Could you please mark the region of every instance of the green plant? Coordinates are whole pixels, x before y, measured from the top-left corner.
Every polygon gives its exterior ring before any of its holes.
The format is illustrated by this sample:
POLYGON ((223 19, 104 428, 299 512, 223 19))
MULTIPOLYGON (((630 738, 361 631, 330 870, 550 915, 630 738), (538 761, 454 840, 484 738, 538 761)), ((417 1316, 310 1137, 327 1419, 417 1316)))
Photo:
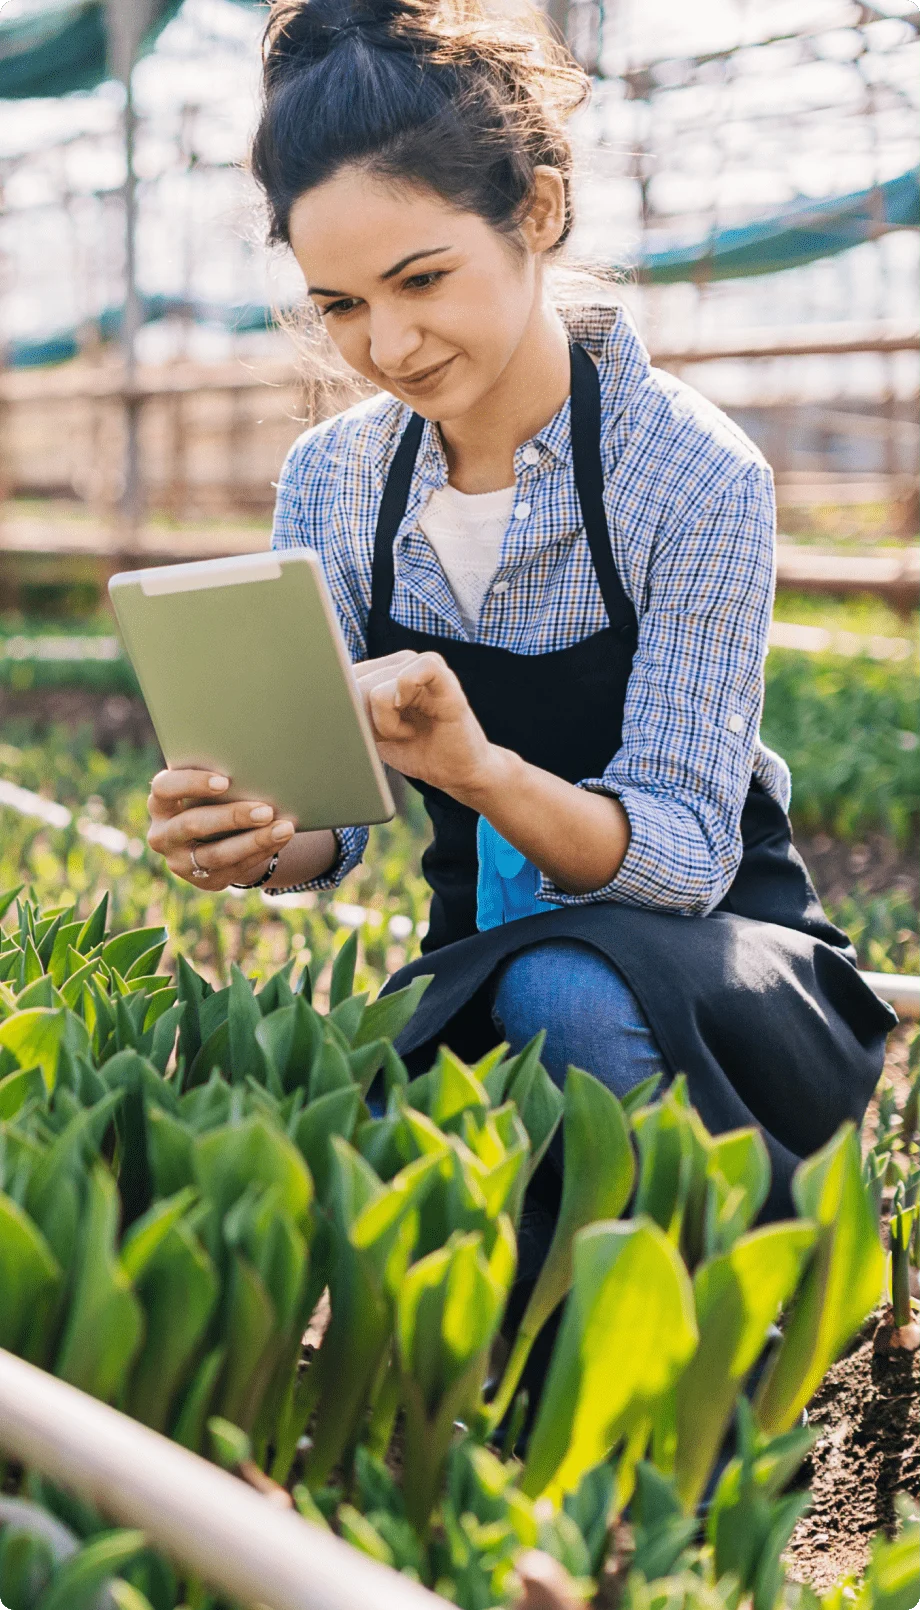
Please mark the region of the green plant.
MULTIPOLYGON (((513 1594, 515 1561, 524 1548, 545 1549, 585 1593, 604 1568, 613 1527, 634 1526, 636 1546, 626 1602, 645 1603, 657 1577, 676 1571, 687 1601, 774 1610, 784 1590, 779 1560, 797 1505, 783 1493, 807 1445, 794 1426, 802 1405, 879 1296, 883 1258, 854 1132, 847 1126, 795 1176, 796 1221, 753 1229, 769 1185, 766 1150, 754 1130, 710 1137, 678 1079, 658 1101, 648 1084, 623 1105, 587 1075, 571 1069, 562 1097, 541 1065, 539 1040, 513 1058, 500 1046, 471 1069, 444 1049, 429 1072, 411 1082, 391 1042, 415 1008, 426 982, 373 1002, 356 986, 357 936, 343 945, 330 972, 328 1012, 312 1005, 310 977, 284 968, 257 988, 238 970, 217 990, 181 958, 174 978, 158 971, 166 933, 152 926, 109 938, 104 902, 82 920, 69 908, 44 914, 9 893, 0 951, 0 1342, 184 1443, 292 1488, 300 1511, 471 1610, 489 1610, 513 1594), (515 1273, 516 1233, 527 1183, 561 1121, 568 1171, 555 1243, 522 1324, 498 1403, 483 1400, 487 1366, 515 1273), (562 1301, 563 1316, 524 1465, 488 1447, 535 1337, 562 1301), (735 1418, 739 1451, 715 1491, 708 1540, 696 1539, 696 1510, 735 1418), (783 1305, 785 1332, 747 1412, 745 1382, 783 1305), (308 1368, 300 1368, 301 1338, 325 1291, 330 1319, 308 1368), (377 1079, 387 1106, 373 1117, 365 1099, 377 1079), (404 1463, 400 1482, 386 1465, 398 1447, 404 1463)), ((177 1604, 151 1567, 128 1585, 163 1610, 177 1604)))

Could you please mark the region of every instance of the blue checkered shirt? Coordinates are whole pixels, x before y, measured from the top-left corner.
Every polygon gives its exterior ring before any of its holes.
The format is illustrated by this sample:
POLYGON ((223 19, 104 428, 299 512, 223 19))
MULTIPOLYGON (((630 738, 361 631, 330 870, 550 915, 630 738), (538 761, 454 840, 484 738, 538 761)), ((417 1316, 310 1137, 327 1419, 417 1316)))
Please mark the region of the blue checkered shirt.
MULTIPOLYGON (((759 742, 763 671, 774 586, 774 507, 771 469, 734 422, 683 382, 654 368, 624 309, 595 305, 564 312, 571 334, 593 355, 599 367, 606 511, 617 568, 638 615, 639 637, 625 702, 622 744, 601 777, 585 778, 578 786, 617 796, 630 819, 631 839, 625 858, 612 882, 589 895, 571 895, 542 878, 538 897, 563 905, 607 900, 684 914, 706 913, 719 903, 732 882, 741 858, 740 816, 752 773, 786 809, 791 783, 785 763, 759 742)), ((516 502, 472 641, 526 655, 565 649, 608 624, 581 522, 573 473, 568 399, 550 422, 515 453, 516 502)), ((351 657, 364 659, 374 534, 384 481, 410 411, 383 393, 302 434, 288 454, 278 488, 272 546, 283 549, 307 544, 320 556, 351 657)), ((434 490, 444 485, 449 472, 437 428, 426 422, 404 517, 396 535, 392 619, 410 629, 469 642, 454 595, 418 520, 434 490)), ((340 857, 331 872, 310 887, 333 888, 361 860, 369 832, 339 829, 340 857)))

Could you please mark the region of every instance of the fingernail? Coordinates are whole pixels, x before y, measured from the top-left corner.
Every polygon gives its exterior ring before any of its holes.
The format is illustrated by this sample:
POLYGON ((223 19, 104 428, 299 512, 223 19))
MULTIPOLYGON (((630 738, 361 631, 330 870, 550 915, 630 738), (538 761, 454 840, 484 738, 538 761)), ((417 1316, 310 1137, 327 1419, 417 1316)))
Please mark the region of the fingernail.
POLYGON ((291 836, 294 830, 292 822, 278 822, 272 830, 272 838, 275 840, 285 839, 291 836))
POLYGON ((259 805, 251 809, 250 815, 253 822, 267 822, 271 820, 273 815, 273 811, 271 807, 267 805, 259 805))
POLYGON ((229 786, 229 778, 219 775, 214 775, 209 778, 209 787, 216 791, 221 791, 225 789, 229 786))

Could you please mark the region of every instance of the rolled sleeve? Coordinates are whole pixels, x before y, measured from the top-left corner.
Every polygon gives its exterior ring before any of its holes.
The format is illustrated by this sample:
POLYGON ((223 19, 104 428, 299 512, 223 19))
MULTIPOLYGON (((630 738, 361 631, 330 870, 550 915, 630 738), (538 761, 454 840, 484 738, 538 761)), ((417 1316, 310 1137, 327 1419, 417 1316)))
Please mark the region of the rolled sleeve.
POLYGON ((618 873, 607 885, 586 895, 570 895, 544 877, 538 897, 561 905, 611 901, 687 915, 704 914, 717 906, 731 885, 742 856, 741 814, 752 776, 763 697, 763 669, 773 597, 775 527, 773 489, 769 468, 758 462, 665 538, 650 567, 648 596, 625 700, 622 746, 602 776, 583 780, 579 786, 618 797, 630 821, 631 841, 618 873))

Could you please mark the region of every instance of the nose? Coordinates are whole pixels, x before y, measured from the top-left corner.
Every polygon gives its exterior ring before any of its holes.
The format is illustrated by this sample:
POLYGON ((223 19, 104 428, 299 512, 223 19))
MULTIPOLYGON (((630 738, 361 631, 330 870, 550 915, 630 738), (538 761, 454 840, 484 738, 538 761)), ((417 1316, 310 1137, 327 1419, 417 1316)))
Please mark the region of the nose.
POLYGON ((372 309, 370 320, 370 356, 376 368, 385 374, 394 376, 411 366, 411 360, 422 344, 422 333, 404 311, 391 308, 381 309, 372 309))

